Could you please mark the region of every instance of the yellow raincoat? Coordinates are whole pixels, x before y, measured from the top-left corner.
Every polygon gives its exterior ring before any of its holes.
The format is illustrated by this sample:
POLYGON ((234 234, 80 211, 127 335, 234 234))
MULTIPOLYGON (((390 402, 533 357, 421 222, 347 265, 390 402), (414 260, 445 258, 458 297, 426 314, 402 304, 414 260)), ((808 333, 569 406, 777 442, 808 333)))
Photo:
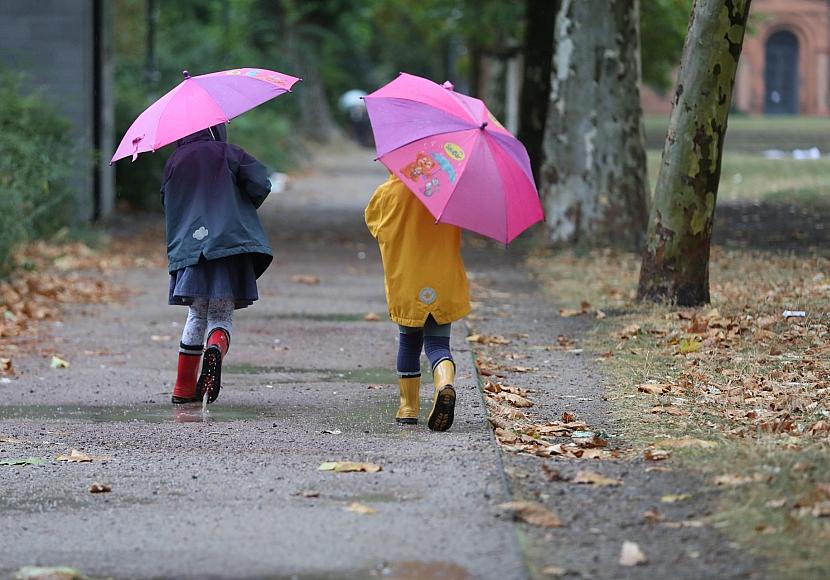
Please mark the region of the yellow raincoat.
POLYGON ((470 312, 469 287, 461 255, 461 230, 455 226, 435 223, 435 219, 409 189, 393 174, 390 178, 376 189, 365 211, 365 220, 370 232, 378 241, 384 266, 386 294, 390 318, 401 326, 422 327, 430 313, 440 325, 462 318, 470 312))

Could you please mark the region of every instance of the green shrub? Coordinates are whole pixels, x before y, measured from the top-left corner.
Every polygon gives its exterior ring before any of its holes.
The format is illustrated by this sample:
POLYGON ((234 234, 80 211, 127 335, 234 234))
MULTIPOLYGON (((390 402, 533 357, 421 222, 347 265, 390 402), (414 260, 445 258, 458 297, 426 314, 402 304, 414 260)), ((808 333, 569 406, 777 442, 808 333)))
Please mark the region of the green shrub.
POLYGON ((17 244, 37 238, 46 237, 71 222, 72 191, 68 183, 73 160, 70 123, 37 95, 28 95, 22 89, 19 75, 0 72, 0 143, 0 276, 6 276, 11 268, 10 253, 17 244))

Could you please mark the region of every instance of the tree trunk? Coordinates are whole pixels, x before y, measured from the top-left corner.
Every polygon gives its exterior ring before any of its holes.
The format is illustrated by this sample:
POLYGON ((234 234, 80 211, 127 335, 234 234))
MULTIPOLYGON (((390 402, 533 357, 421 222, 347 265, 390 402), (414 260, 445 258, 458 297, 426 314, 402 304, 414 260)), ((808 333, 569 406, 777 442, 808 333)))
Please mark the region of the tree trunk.
POLYGON ((562 0, 526 0, 526 19, 525 42, 523 53, 524 59, 524 70, 520 101, 520 116, 518 136, 528 150, 534 177, 538 184, 540 167, 543 160, 543 138, 549 103, 554 43, 554 30, 556 17, 562 0))
POLYGON ((306 47, 305 51, 300 52, 298 60, 300 65, 297 69, 303 71, 303 97, 300 101, 301 120, 303 133, 313 141, 324 143, 328 142, 338 136, 339 132, 326 97, 324 88, 318 64, 319 60, 311 48, 306 47))
POLYGON ((540 184, 545 207, 549 238, 552 242, 599 246, 617 246, 632 249, 641 249, 647 222, 647 178, 640 92, 639 0, 563 0, 556 20, 554 69, 544 146, 544 156, 540 184))
POLYGON ((709 303, 708 268, 711 236, 728 114, 751 0, 695 0, 683 53, 674 102, 651 212, 639 283, 638 298, 659 301, 669 301, 685 307, 709 303))

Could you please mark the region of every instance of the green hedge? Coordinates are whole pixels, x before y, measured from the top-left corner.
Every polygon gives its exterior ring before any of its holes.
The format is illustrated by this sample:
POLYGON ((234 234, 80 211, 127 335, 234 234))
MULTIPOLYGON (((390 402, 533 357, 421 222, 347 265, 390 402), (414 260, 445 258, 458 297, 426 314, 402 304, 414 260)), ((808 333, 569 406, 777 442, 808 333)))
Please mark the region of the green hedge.
POLYGON ((73 161, 70 123, 39 97, 22 91, 20 76, 0 71, 0 185, 0 277, 7 276, 11 268, 10 255, 16 245, 33 239, 47 237, 69 223, 72 215, 72 193, 68 183, 73 161))

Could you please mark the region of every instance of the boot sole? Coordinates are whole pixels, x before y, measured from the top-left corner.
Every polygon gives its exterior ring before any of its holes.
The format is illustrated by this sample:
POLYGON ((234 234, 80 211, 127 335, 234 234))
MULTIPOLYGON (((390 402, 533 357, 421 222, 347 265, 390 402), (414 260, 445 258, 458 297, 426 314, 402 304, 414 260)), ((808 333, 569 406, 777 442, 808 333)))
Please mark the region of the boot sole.
POLYGON ((418 419, 416 418, 396 418, 396 422, 399 424, 404 425, 414 425, 418 423, 418 419))
POLYGON ((182 397, 172 396, 170 401, 174 404, 183 404, 199 402, 202 400, 199 398, 186 398, 182 397))
POLYGON ((456 399, 456 393, 453 387, 448 385, 442 388, 437 395, 435 402, 429 416, 428 423, 429 429, 433 431, 445 431, 451 428, 454 418, 454 410, 456 399))
POLYGON ((221 387, 221 352, 217 346, 211 346, 204 352, 203 359, 202 370, 197 383, 197 392, 202 398, 207 391, 207 404, 213 403, 218 398, 221 387))

